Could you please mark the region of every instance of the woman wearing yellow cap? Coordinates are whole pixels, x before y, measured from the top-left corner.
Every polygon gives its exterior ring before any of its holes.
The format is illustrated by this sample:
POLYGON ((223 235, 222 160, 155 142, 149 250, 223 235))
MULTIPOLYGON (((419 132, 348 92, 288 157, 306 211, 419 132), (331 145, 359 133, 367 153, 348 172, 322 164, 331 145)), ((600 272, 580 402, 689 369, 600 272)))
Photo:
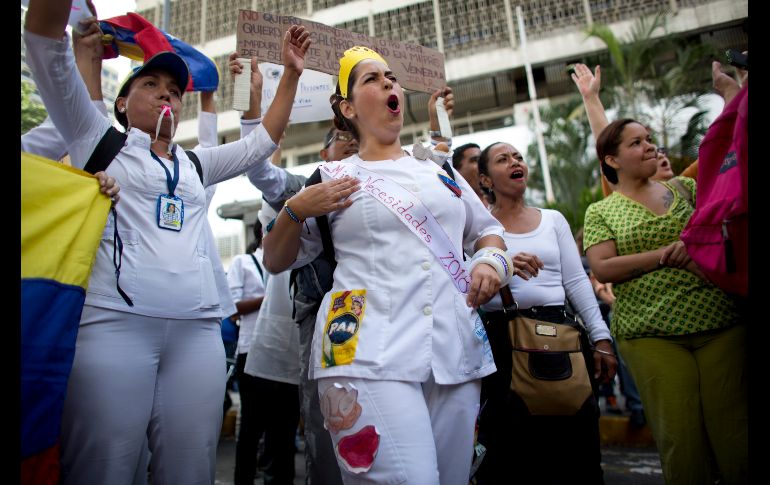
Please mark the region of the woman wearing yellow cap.
POLYGON ((510 277, 513 268, 501 236, 504 228, 491 216, 462 176, 442 168, 438 155, 416 145, 414 156, 402 150, 399 137, 403 124, 404 92, 384 59, 369 48, 353 47, 340 60, 339 85, 332 99, 336 128, 351 132, 360 143, 360 152, 339 162, 328 162, 319 168, 324 183, 311 185, 287 201, 265 240, 265 264, 272 273, 306 264, 322 253, 322 242, 315 216, 327 215, 337 263, 332 287, 323 298, 317 317, 309 373, 318 383, 321 410, 331 434, 344 483, 372 483, 467 484, 471 462, 474 426, 478 408, 481 378, 495 371, 489 344, 475 308, 489 300, 510 277), (462 252, 476 255, 466 262, 462 252))

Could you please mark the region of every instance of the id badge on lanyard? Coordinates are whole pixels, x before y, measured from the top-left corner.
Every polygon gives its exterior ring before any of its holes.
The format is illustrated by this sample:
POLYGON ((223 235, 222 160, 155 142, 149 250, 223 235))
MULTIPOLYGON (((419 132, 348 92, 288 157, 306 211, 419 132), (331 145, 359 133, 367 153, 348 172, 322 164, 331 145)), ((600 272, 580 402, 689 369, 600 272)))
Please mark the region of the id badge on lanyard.
POLYGON ((158 227, 176 231, 181 231, 184 217, 184 207, 183 200, 178 197, 166 194, 158 197, 157 213, 158 221, 158 227))
POLYGON ((166 177, 168 190, 168 194, 159 194, 156 212, 158 227, 164 229, 176 231, 181 231, 184 219, 184 203, 182 199, 174 195, 174 192, 179 180, 179 163, 175 153, 172 154, 174 172, 173 177, 166 166, 165 166, 154 152, 150 151, 151 155, 161 166, 164 170, 166 177))

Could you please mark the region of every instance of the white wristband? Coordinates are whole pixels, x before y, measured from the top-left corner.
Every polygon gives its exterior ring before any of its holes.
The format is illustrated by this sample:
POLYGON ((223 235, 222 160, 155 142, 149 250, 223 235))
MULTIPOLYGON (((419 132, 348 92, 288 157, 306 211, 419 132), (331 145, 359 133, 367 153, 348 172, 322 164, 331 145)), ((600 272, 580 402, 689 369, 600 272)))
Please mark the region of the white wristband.
POLYGON ((496 271, 501 281, 501 286, 508 284, 514 272, 513 262, 507 252, 495 247, 485 247, 476 252, 473 256, 468 270, 471 271, 480 263, 486 263, 493 267, 496 271))

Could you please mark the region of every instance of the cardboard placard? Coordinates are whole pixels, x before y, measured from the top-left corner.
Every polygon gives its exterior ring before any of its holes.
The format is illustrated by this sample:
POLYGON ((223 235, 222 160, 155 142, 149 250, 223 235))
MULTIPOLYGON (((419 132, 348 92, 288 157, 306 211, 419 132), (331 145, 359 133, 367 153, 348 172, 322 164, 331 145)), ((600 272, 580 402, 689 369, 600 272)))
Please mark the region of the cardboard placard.
POLYGON ((387 62, 402 87, 413 90, 432 93, 446 85, 443 54, 436 50, 414 44, 383 39, 332 27, 292 16, 288 16, 244 10, 239 10, 236 36, 238 57, 248 58, 255 56, 258 60, 281 64, 281 50, 283 35, 292 24, 304 26, 310 33, 312 43, 305 56, 305 68, 338 76, 339 60, 347 49, 357 45, 365 46, 379 53, 387 62))

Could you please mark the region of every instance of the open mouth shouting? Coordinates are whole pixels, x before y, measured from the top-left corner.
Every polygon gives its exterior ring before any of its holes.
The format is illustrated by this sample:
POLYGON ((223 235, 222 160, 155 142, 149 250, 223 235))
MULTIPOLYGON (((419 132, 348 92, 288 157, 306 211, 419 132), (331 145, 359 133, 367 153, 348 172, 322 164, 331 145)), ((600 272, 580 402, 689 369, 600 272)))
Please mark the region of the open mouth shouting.
POLYGON ((397 115, 400 113, 400 105, 398 97, 394 94, 391 94, 387 100, 387 106, 389 110, 392 114, 397 115))
POLYGON ((524 177, 524 173, 523 169, 519 168, 515 168, 517 169, 514 169, 510 176, 510 178, 516 180, 521 179, 524 177))

